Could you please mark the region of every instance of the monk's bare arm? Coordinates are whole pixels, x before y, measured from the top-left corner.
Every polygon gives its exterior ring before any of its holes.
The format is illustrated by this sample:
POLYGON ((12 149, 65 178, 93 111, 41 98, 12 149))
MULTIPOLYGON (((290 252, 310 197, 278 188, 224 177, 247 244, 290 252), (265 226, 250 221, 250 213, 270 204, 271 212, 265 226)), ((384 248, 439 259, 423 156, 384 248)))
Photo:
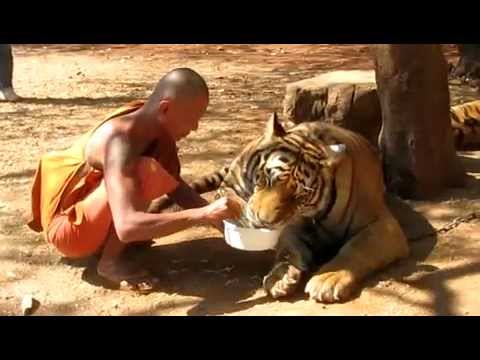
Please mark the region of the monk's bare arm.
POLYGON ((204 224, 209 222, 215 209, 202 208, 186 210, 174 213, 151 214, 146 212, 146 204, 137 193, 140 186, 139 179, 136 173, 136 167, 140 156, 135 153, 124 134, 116 134, 111 137, 106 147, 104 165, 104 177, 108 199, 116 232, 121 242, 131 242, 160 237, 182 230, 197 224, 204 224))
MULTIPOLYGON (((202 207, 208 205, 209 203, 187 184, 180 176, 180 165, 176 151, 173 155, 171 153, 169 162, 177 164, 177 169, 172 165, 171 170, 173 175, 179 183, 178 187, 172 192, 168 194, 169 198, 182 208, 187 209, 202 207), (175 172, 176 169, 178 173, 175 172)), ((150 155, 154 158, 156 158, 159 163, 162 163, 162 157, 165 157, 165 149, 171 148, 160 141, 157 141, 150 155)))

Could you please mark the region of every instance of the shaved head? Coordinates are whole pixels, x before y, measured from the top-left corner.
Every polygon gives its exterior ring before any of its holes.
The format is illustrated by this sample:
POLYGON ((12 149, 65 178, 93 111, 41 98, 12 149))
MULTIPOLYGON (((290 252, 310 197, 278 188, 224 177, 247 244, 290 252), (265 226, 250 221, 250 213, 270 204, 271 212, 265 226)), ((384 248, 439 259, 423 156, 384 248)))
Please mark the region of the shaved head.
POLYGON ((188 68, 178 68, 169 72, 164 76, 160 80, 156 86, 148 101, 149 103, 156 102, 166 99, 177 100, 190 100, 199 97, 204 97, 208 100, 209 94, 208 87, 204 79, 196 72, 188 68))
POLYGON ((178 68, 169 72, 160 79, 153 92, 145 104, 144 108, 147 118, 157 122, 176 140, 182 139, 192 131, 196 130, 200 119, 206 111, 209 101, 209 94, 208 87, 204 79, 197 73, 191 69, 187 68, 178 68))

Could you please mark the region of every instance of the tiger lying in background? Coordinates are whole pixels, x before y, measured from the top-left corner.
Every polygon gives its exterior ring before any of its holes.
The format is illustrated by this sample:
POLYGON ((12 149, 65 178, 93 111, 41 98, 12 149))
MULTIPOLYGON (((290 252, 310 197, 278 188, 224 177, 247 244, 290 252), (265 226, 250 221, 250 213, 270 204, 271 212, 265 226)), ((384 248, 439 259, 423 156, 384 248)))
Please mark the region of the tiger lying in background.
POLYGON ((450 108, 450 115, 455 145, 457 150, 467 150, 480 149, 480 100, 477 100, 454 106, 450 108))
POLYGON ((263 136, 247 145, 229 167, 193 183, 192 187, 199 193, 210 191, 220 188, 219 193, 234 192, 244 204, 244 220, 250 227, 282 228, 274 266, 262 282, 265 289, 274 299, 290 295, 297 289, 302 278, 309 277, 305 290, 311 298, 321 302, 339 302, 347 300, 366 276, 409 254, 409 249, 406 237, 384 202, 384 185, 381 165, 374 148, 363 137, 348 130, 325 123, 315 122, 300 124, 286 131, 273 113, 263 136))

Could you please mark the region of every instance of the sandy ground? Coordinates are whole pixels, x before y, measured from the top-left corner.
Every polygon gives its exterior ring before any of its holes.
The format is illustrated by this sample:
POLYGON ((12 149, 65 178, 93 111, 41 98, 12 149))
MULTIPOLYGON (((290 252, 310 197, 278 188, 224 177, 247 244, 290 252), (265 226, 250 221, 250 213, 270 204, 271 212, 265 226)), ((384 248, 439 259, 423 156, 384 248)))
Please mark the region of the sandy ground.
MULTIPOLYGON (((22 296, 30 294, 40 302, 34 313, 40 315, 368 315, 480 315, 480 302, 477 295, 480 289, 480 223, 475 218, 437 236, 424 236, 429 230, 421 214, 436 228, 478 210, 480 166, 479 153, 473 152, 459 154, 471 176, 466 189, 453 189, 434 201, 411 204, 418 213, 405 210, 405 227, 408 235, 422 238, 412 242, 413 254, 411 258, 396 264, 373 277, 353 300, 345 304, 325 305, 310 302, 302 293, 286 301, 274 301, 266 297, 261 288, 261 279, 272 264, 271 252, 248 253, 229 248, 215 230, 199 227, 157 241, 152 251, 139 254, 164 281, 164 288, 146 296, 105 288, 96 276, 94 260, 69 261, 60 257, 39 235, 30 231, 24 224, 29 213, 29 192, 31 180, 40 154, 50 150, 63 148, 98 121, 109 111, 133 99, 145 98, 161 75, 171 68, 185 66, 193 68, 204 75, 211 89, 211 104, 199 131, 180 143, 184 177, 189 179, 213 170, 231 160, 241 147, 261 132, 270 111, 281 111, 285 84, 337 69, 371 69, 373 65, 367 46, 339 45, 66 45, 20 45, 15 47, 15 83, 18 93, 27 99, 17 104, 0 103, 0 165, 0 315, 21 314, 20 303, 22 296)), ((479 94, 458 86, 452 88, 452 103, 478 98, 479 94)), ((449 59, 456 60, 455 50, 446 47, 449 59)))

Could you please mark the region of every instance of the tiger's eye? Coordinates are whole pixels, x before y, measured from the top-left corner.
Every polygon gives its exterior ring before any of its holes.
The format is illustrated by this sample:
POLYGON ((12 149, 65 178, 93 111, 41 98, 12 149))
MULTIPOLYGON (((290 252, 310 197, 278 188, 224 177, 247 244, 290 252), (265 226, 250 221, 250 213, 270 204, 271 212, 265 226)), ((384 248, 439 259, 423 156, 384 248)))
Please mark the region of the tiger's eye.
POLYGON ((262 173, 257 173, 256 178, 256 186, 260 187, 264 187, 266 186, 266 182, 265 175, 261 174, 262 173))

